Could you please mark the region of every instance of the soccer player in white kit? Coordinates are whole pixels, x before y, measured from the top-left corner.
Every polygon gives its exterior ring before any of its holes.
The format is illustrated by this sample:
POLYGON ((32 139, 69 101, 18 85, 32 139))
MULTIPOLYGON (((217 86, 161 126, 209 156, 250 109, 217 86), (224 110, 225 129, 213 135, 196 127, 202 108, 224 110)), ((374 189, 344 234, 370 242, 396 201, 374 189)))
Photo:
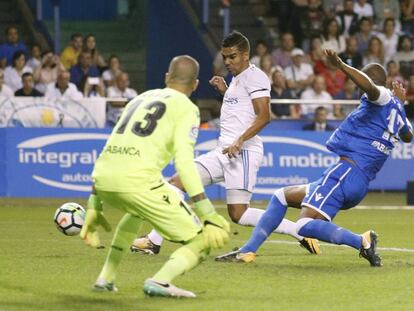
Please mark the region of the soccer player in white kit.
MULTIPOLYGON (((270 82, 268 77, 261 69, 249 63, 250 55, 250 47, 248 39, 241 32, 234 31, 223 40, 221 51, 226 68, 234 76, 228 87, 222 76, 213 76, 209 82, 223 97, 220 120, 220 134, 217 147, 213 150, 194 159, 204 186, 224 181, 226 190, 226 197, 228 212, 232 221, 238 224, 246 226, 255 226, 265 210, 250 207, 250 202, 255 184, 257 175, 263 156, 263 144, 261 138, 257 135, 270 121, 270 82)), ((159 253, 162 237, 153 229, 146 237, 136 239, 131 248, 132 250, 149 254, 159 253)), ((320 252, 317 241, 299 236, 296 232, 294 223, 285 218, 275 232, 294 236, 312 255, 320 252)), ((179 176, 175 174, 170 181, 171 185, 178 190, 185 191, 179 176)))

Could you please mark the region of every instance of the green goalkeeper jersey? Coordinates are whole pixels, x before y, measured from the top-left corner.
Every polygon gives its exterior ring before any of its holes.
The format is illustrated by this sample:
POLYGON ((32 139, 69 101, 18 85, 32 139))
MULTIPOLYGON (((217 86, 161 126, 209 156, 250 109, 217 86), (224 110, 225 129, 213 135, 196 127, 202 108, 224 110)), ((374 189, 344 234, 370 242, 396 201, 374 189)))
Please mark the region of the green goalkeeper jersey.
POLYGON ((114 129, 96 163, 92 175, 95 186, 98 190, 121 192, 134 192, 145 191, 160 185, 163 179, 162 171, 169 162, 174 159, 176 169, 179 174, 187 193, 191 196, 204 192, 203 186, 194 162, 194 146, 197 138, 200 121, 198 109, 185 94, 169 88, 149 90, 133 99, 126 107, 120 119, 114 129))

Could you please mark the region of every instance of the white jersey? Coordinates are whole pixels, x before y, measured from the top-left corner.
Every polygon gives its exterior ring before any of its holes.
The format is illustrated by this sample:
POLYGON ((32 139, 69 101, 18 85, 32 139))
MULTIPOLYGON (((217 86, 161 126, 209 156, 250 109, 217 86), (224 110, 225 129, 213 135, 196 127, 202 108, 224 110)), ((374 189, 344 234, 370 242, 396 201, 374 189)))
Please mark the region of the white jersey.
MULTIPOLYGON (((233 78, 227 90, 224 95, 223 102, 221 109, 220 124, 220 134, 218 146, 223 148, 229 146, 247 130, 253 123, 256 118, 252 100, 256 98, 266 97, 270 97, 270 82, 268 76, 261 70, 254 65, 250 65, 248 68, 233 78)), ((260 137, 257 135, 244 142, 242 149, 263 153, 263 145, 260 137)))

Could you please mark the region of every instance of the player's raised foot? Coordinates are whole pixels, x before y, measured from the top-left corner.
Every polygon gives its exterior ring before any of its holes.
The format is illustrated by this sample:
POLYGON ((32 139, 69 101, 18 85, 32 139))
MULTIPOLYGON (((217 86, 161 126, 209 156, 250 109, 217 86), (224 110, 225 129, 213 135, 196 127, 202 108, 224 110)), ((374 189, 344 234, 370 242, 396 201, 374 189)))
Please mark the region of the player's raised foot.
POLYGON ((149 236, 145 236, 134 240, 133 244, 131 246, 131 251, 149 255, 155 255, 159 253, 160 252, 160 248, 161 246, 155 244, 147 237, 149 236))
POLYGON ((321 250, 317 239, 307 238, 306 237, 299 241, 301 247, 305 248, 310 254, 320 255, 322 252, 321 250))
POLYGON ((158 282, 152 279, 148 279, 144 282, 144 286, 143 290, 146 295, 153 297, 161 297, 184 298, 194 298, 197 296, 191 292, 177 287, 170 283, 164 283, 158 282))
POLYGON ((250 252, 245 253, 241 253, 239 249, 236 250, 216 257, 215 256, 215 260, 221 262, 231 262, 250 263, 255 261, 256 257, 256 253, 250 252))
POLYGON ((381 257, 376 253, 377 239, 377 234, 373 231, 368 231, 362 234, 361 234, 363 241, 362 246, 360 250, 360 257, 362 257, 369 261, 370 265, 374 267, 378 267, 382 266, 381 257), (368 244, 369 244, 369 248, 363 248, 368 244))
POLYGON ((118 290, 118 289, 114 284, 113 282, 108 282, 104 279, 102 278, 98 278, 96 282, 92 287, 92 291, 97 292, 117 292, 118 290))

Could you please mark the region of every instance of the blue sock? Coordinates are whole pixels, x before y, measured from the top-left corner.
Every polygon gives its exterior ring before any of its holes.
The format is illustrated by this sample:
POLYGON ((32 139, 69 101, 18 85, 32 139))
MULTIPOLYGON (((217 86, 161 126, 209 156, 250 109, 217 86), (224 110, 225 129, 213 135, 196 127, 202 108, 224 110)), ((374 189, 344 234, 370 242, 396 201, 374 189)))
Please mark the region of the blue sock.
POLYGON ((266 239, 279 225, 282 221, 285 215, 287 210, 287 206, 285 202, 284 193, 282 198, 278 198, 277 194, 272 196, 272 197, 265 212, 260 219, 247 243, 239 251, 243 253, 252 252, 256 252, 257 250, 266 239), (280 202, 284 200, 284 203, 280 202))
POLYGON ((362 236, 355 234, 350 231, 340 227, 333 223, 327 221, 319 220, 312 220, 303 226, 297 233, 305 237, 313 238, 330 243, 337 244, 339 245, 344 244, 350 246, 359 250, 362 245, 362 236))

